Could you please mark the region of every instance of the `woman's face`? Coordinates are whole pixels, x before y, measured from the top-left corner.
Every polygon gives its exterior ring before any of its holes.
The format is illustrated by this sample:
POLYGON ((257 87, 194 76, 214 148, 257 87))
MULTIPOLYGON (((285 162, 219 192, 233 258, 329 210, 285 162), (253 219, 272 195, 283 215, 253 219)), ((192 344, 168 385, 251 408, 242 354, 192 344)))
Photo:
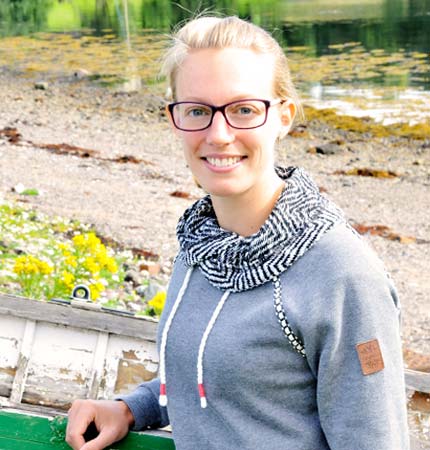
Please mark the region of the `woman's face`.
MULTIPOLYGON (((220 111, 216 112, 210 127, 204 130, 190 132, 175 129, 182 141, 186 160, 193 174, 204 190, 213 196, 225 197, 240 196, 246 193, 257 194, 266 188, 270 178, 274 177, 274 149, 276 140, 279 135, 286 132, 294 115, 294 105, 279 104, 269 107, 266 124, 256 129, 235 129, 228 125, 220 111)), ((273 89, 273 75, 274 61, 272 56, 259 53, 247 49, 233 48, 205 49, 193 51, 188 55, 178 71, 176 81, 177 101, 189 101, 206 103, 217 107, 237 100, 252 99, 275 100, 273 89)))

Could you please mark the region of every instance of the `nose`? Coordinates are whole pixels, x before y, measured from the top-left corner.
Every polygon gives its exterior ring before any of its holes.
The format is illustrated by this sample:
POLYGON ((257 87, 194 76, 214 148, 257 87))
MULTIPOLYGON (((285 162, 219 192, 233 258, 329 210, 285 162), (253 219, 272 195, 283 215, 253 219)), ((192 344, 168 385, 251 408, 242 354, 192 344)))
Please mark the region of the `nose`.
POLYGON ((219 146, 228 144, 234 141, 234 131, 227 123, 225 118, 221 112, 217 111, 214 115, 211 126, 207 130, 206 141, 210 144, 219 146))

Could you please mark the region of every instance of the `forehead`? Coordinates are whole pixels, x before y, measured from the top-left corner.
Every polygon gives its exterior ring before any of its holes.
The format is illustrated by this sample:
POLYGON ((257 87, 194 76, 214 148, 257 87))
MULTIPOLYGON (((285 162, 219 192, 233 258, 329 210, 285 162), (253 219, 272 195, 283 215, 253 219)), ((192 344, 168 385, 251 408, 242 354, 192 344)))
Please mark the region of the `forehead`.
POLYGON ((273 97, 274 89, 273 83, 274 75, 274 59, 272 55, 260 53, 249 49, 233 48, 225 48, 223 49, 207 49, 195 50, 189 53, 179 68, 176 79, 176 89, 178 100, 198 100, 218 104, 246 97, 269 99, 273 97))

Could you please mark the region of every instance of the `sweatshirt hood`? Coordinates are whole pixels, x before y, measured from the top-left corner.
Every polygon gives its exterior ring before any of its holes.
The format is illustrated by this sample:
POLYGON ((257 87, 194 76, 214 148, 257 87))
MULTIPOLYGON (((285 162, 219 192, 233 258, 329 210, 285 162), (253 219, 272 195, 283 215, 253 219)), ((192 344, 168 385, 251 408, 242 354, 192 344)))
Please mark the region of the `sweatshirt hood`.
POLYGON ((285 168, 277 167, 276 172, 286 184, 271 214, 257 233, 247 237, 220 228, 209 195, 198 201, 186 210, 177 227, 177 235, 180 246, 179 256, 190 267, 198 267, 211 284, 223 290, 238 292, 254 288, 277 277, 286 270, 331 228, 337 223, 344 220, 342 212, 336 205, 320 194, 319 189, 303 169, 294 167, 285 168))

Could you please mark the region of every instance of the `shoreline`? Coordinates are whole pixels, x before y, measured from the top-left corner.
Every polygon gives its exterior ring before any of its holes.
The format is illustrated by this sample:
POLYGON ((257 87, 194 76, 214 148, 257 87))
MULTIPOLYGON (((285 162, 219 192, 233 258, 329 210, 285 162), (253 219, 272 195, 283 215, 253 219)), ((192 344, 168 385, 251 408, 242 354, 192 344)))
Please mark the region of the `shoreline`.
MULTIPOLYGON (((202 195, 192 179, 183 159, 179 143, 173 136, 159 108, 164 99, 145 88, 138 92, 117 92, 89 84, 84 80, 49 82, 44 89, 35 89, 35 79, 17 77, 0 70, 0 101, 3 106, 0 115, 0 200, 24 200, 11 189, 20 182, 27 188, 39 189, 40 195, 24 198, 28 206, 49 214, 78 219, 83 222, 93 224, 103 236, 113 239, 126 247, 140 248, 158 254, 162 271, 167 280, 177 248, 175 232, 176 223, 185 208, 202 195), (3 131, 7 128, 16 129, 15 139, 3 131)), ((396 136, 374 137, 368 129, 360 132, 337 128, 321 114, 304 126, 299 126, 278 147, 278 161, 283 165, 299 165, 309 171, 321 189, 340 206, 353 224, 371 227, 364 237, 382 258, 398 289, 403 310, 403 339, 406 349, 430 355, 430 340, 428 336, 430 285, 429 277, 430 251, 430 138, 417 140, 396 136)), ((368 119, 357 119, 365 125, 368 119)))

